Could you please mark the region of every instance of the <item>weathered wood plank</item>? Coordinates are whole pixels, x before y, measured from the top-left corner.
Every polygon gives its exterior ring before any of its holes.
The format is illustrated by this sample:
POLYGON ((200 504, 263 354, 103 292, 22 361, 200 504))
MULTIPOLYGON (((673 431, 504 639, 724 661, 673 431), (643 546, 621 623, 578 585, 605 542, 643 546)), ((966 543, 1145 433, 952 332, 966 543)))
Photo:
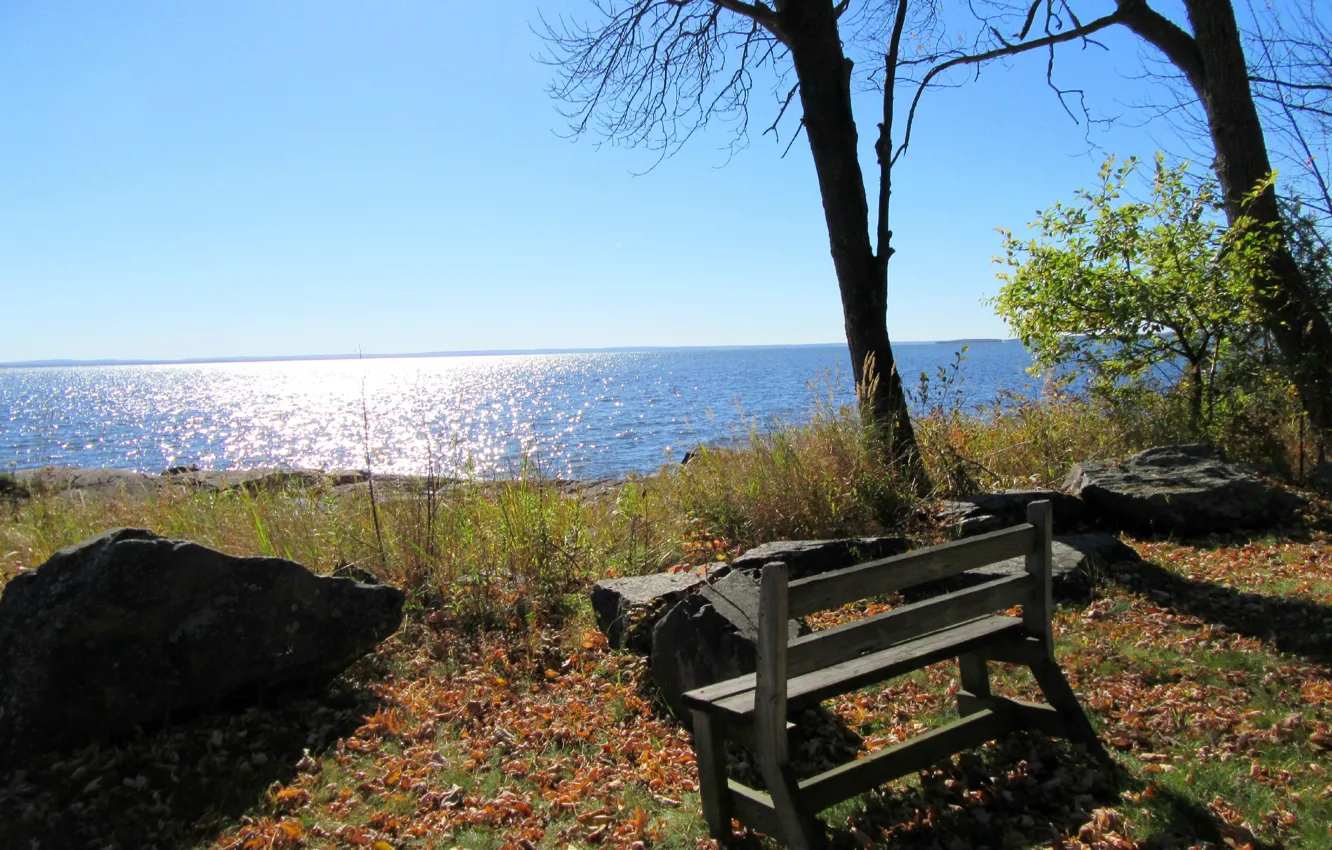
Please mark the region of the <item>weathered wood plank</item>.
POLYGON ((786 835, 778 807, 770 795, 731 780, 729 786, 732 805, 738 819, 749 826, 774 838, 794 850, 812 850, 823 845, 823 825, 811 816, 799 816, 799 828, 794 835, 786 835))
POLYGON ((1010 712, 1016 726, 1054 737, 1068 737, 1066 725, 1058 711, 1048 705, 1021 700, 993 696, 981 697, 961 690, 957 696, 960 712, 965 704, 964 716, 986 709, 1010 712))
POLYGON ((919 602, 859 621, 813 633, 790 641, 788 653, 788 675, 794 677, 851 659, 870 651, 881 649, 959 624, 1026 601, 1031 595, 1031 578, 1025 574, 997 579, 975 587, 919 602))
POLYGON ((790 583, 790 615, 796 617, 866 598, 905 589, 925 582, 949 577, 977 567, 1026 554, 1031 549, 1034 531, 1031 525, 1023 524, 1009 528, 797 580, 790 583))
MULTIPOLYGON (((994 641, 1021 637, 1023 627, 1020 618, 995 615, 970 622, 905 643, 789 679, 787 694, 789 711, 810 706, 828 698, 907 673, 926 665, 991 645, 994 641)), ((753 689, 719 699, 710 710, 726 714, 742 721, 753 713, 753 689)))
POLYGON ((941 728, 936 729, 862 759, 839 766, 800 783, 801 794, 811 811, 818 811, 904 775, 924 769, 960 751, 978 746, 1015 728, 1014 718, 1006 712, 986 709, 941 728))
POLYGON ((699 790, 705 819, 711 835, 719 841, 731 835, 732 806, 727 784, 725 742, 726 722, 724 718, 715 718, 702 711, 692 711, 694 743, 699 777, 699 790))
POLYGON ((958 658, 960 684, 962 689, 958 695, 958 709, 961 717, 973 713, 977 709, 970 708, 962 698, 964 693, 972 697, 985 698, 991 695, 988 664, 984 656, 976 653, 962 653, 958 658))
MULTIPOLYGON (((737 818, 747 825, 775 838, 781 834, 781 825, 771 798, 768 794, 758 791, 733 780, 729 780, 728 788, 731 806, 737 818)), ((728 823, 726 836, 732 835, 728 823)))
POLYGON ((1061 669, 1052 656, 1047 656, 1035 660, 1030 665, 1035 679, 1047 701, 1060 715, 1067 729, 1068 737, 1084 744, 1093 756, 1103 759, 1109 758, 1101 742, 1061 669))
POLYGON ((754 735, 756 754, 766 779, 771 783, 777 767, 789 763, 785 725, 787 721, 787 610, 789 567, 783 562, 772 562, 763 567, 761 576, 754 720, 754 735))
POLYGON ((1051 621, 1054 611, 1052 588, 1052 537, 1053 521, 1051 504, 1047 501, 1031 502, 1027 509, 1028 522, 1034 529, 1033 541, 1025 559, 1026 572, 1033 580, 1032 599, 1024 605, 1024 619, 1029 633, 1041 636, 1049 657, 1054 658, 1052 625, 1051 621))
POLYGON ((754 720, 755 755, 781 828, 776 837, 794 850, 811 849, 817 838, 790 767, 787 732, 788 602, 789 567, 783 562, 773 562, 764 566, 761 577, 754 720))
POLYGON ((756 686, 756 674, 749 673, 686 692, 682 697, 684 704, 692 709, 705 710, 711 710, 715 702, 737 694, 752 691, 756 686))
POLYGON ((1043 695, 1052 708, 1058 711, 1067 730, 1066 737, 1084 743, 1090 752, 1097 757, 1108 758, 1101 741, 1056 660, 1050 656, 1041 637, 1028 637, 1021 640, 1010 640, 998 642, 986 650, 986 655, 993 660, 1024 664, 1030 668, 1043 695))

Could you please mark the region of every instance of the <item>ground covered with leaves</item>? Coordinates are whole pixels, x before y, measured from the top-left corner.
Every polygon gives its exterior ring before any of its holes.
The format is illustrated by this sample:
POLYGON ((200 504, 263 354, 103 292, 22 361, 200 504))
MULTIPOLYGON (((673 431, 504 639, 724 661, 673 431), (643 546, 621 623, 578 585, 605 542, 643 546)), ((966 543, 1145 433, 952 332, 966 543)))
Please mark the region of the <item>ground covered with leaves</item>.
MULTIPOLYGON (((656 699, 641 658, 611 650, 582 617, 465 634, 419 609, 401 633, 322 693, 275 697, 259 707, 202 715, 117 747, 94 747, 45 757, 0 780, 0 846, 13 847, 409 848, 652 847, 714 846, 702 821, 691 739, 656 699)), ((1104 568, 1090 599, 1060 605, 1055 626, 1060 661, 1113 756, 1114 765, 1100 765, 1077 747, 1031 735, 1015 735, 823 813, 832 847, 1013 848, 1332 847, 1332 554, 1325 531, 1270 538, 1132 543, 1145 561, 1104 568)), ((951 719, 957 672, 950 663, 830 702, 821 722, 835 734, 809 739, 800 751, 811 771, 852 748, 871 752, 951 719)), ((1036 692, 1027 674, 1005 668, 995 690, 1032 699, 1036 692)), ((767 838, 738 831, 736 844, 770 847, 767 838)), ((748 769, 739 751, 733 769, 748 769)))

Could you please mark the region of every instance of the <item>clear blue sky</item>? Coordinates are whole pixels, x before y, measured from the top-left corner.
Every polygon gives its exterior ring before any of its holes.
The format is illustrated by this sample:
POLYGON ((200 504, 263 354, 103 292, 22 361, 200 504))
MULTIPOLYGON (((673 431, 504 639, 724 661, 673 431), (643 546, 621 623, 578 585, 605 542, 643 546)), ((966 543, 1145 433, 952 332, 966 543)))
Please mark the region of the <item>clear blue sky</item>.
MULTIPOLYGON (((649 152, 559 138, 562 121, 544 90, 552 71, 532 59, 542 46, 529 27, 538 14, 587 13, 587 0, 528 2, 221 0, 95 2, 0 3, 0 361, 58 358, 169 358, 566 347, 814 343, 842 341, 841 314, 812 164, 803 138, 785 159, 769 136, 728 161, 719 136, 702 135, 643 177, 649 152)), ((1022 227, 1036 211, 1092 181, 1101 158, 1043 85, 1044 59, 1034 56, 985 71, 979 83, 926 96, 914 144, 895 174, 890 330, 896 341, 1007 335, 982 298, 995 291, 996 226, 1022 227)), ((1126 33, 1110 33, 1106 58, 1068 51, 1065 80, 1082 84, 1095 108, 1113 113, 1146 96, 1136 74, 1141 51, 1126 33)), ((1092 139, 1115 154, 1147 156, 1173 138, 1165 127, 1121 128, 1092 139)), ((878 96, 856 101, 863 144, 872 140, 878 96)), ((753 124, 768 125, 768 95, 761 94, 753 124)))

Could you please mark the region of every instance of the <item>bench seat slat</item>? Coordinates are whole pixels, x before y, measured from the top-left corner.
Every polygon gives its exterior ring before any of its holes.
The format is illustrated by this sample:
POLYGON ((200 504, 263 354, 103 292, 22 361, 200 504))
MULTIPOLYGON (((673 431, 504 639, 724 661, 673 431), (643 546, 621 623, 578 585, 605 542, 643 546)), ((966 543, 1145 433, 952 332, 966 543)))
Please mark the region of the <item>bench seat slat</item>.
POLYGON ((1035 527, 1024 523, 1012 527, 793 581, 789 586, 789 616, 796 617, 870 597, 898 591, 930 581, 951 577, 971 569, 1026 554, 1033 546, 1035 527))
POLYGON ((965 718, 852 762, 844 764, 799 783, 802 800, 812 811, 819 811, 848 798, 910 773, 925 769, 957 752, 975 747, 1001 736, 1012 728, 1012 718, 1003 711, 985 709, 965 718))
POLYGON ((853 658, 867 652, 898 644, 1028 601, 1031 595, 1032 581, 1025 573, 994 580, 981 585, 908 605, 877 615, 803 636, 789 641, 787 675, 794 677, 853 658))
MULTIPOLYGON (((830 697, 875 683, 1007 638, 1020 639, 1023 633, 1022 619, 1000 615, 991 615, 825 668, 790 678, 787 684, 788 709, 792 710, 810 706, 830 697)), ((754 703, 754 678, 751 674, 685 693, 684 702, 691 707, 747 722, 752 715, 754 703)))

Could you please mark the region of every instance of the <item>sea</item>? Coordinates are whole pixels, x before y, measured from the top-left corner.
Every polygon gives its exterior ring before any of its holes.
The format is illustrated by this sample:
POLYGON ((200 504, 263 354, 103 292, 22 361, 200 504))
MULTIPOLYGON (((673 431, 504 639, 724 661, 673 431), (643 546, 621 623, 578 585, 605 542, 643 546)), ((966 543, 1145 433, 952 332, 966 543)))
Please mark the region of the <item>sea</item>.
MULTIPOLYGON (((0 471, 54 465, 159 472, 172 466, 195 465, 204 470, 279 467, 374 470, 383 473, 508 477, 532 466, 551 478, 597 479, 652 472, 698 446, 744 441, 752 431, 801 422, 854 400, 847 349, 841 344, 457 356, 432 356, 127 365, 24 366, 0 368, 0 471)), ((1038 393, 1026 350, 1016 340, 895 344, 894 351, 916 414, 939 408, 972 409, 1038 393)))

